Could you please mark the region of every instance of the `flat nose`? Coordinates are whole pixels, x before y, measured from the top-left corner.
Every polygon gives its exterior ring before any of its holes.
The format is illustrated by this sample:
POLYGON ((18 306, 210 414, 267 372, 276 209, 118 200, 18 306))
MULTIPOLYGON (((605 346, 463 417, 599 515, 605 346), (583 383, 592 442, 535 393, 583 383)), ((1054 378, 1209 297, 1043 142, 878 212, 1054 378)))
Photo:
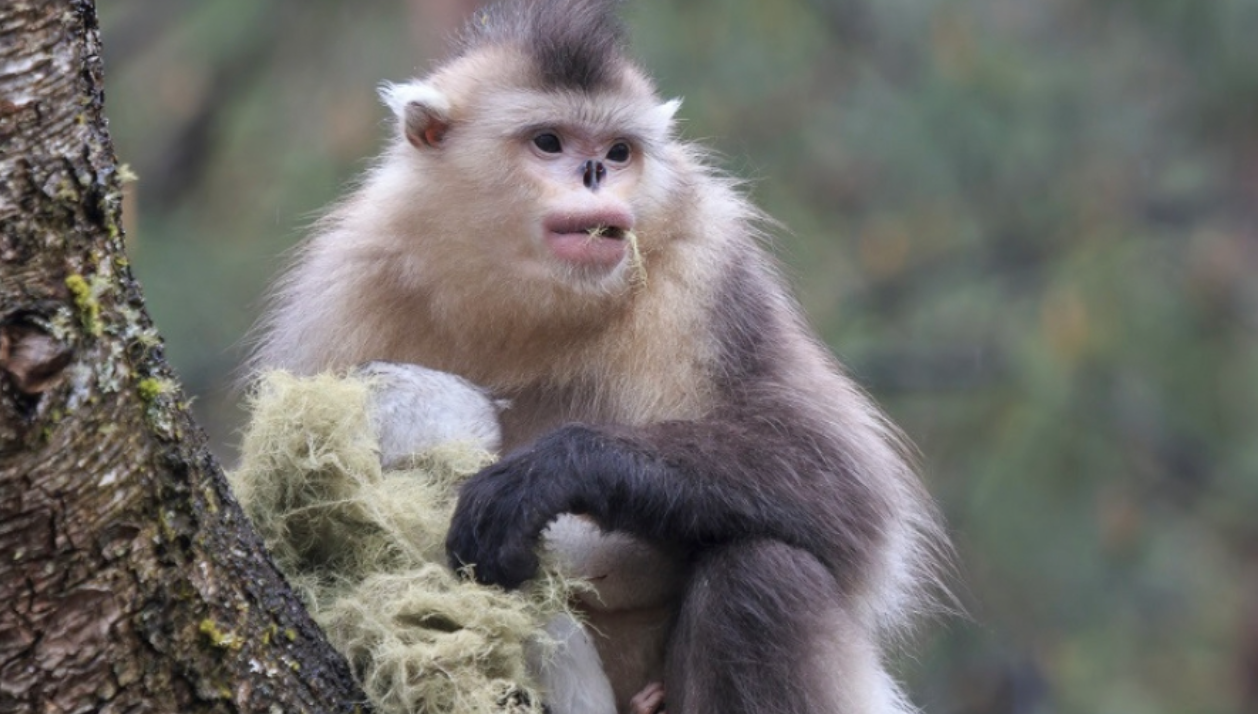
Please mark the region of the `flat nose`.
POLYGON ((583 166, 583 182, 584 186, 592 191, 597 191, 601 182, 606 176, 606 169, 603 163, 597 160, 587 160, 583 166))

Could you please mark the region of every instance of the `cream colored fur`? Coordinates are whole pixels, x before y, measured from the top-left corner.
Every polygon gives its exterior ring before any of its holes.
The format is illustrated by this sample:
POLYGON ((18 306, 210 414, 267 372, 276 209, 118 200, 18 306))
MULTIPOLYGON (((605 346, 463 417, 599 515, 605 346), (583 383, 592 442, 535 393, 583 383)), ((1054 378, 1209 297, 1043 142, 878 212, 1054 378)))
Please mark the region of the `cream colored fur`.
MULTIPOLYGON (((514 402, 502 416, 506 450, 570 420, 634 424, 701 417, 713 407, 713 386, 706 377, 717 356, 709 315, 716 285, 733 256, 745 256, 759 217, 729 181, 709 169, 694 148, 673 139, 672 119, 679 102, 662 102, 637 70, 627 70, 618 89, 596 95, 530 90, 524 62, 503 47, 469 53, 418 83, 387 86, 382 95, 400 119, 397 135, 357 189, 320 221, 280 284, 263 325, 252 369, 281 368, 304 374, 377 360, 411 362, 454 373, 514 402), (633 168, 633 180, 614 195, 632 206, 647 281, 634 281, 628 266, 593 276, 557 263, 542 249, 537 232, 542 209, 567 201, 574 212, 594 197, 561 193, 531 171, 517 135, 522 127, 537 123, 569 122, 632 134, 643 159, 633 168), (443 145, 417 149, 404 140, 401 125, 412 101, 440 111, 451 123, 443 145)), ((843 630, 856 638, 824 657, 852 660, 840 674, 855 676, 863 683, 845 691, 870 707, 836 704, 836 711, 903 712, 899 696, 880 664, 875 640, 900 628, 934 562, 929 543, 944 542, 897 444, 900 439, 858 389, 840 375, 831 357, 801 329, 794 332, 786 371, 803 392, 831 394, 830 404, 816 400, 799 406, 862 446, 866 478, 877 479, 893 523, 908 524, 888 531, 875 577, 864 583, 843 630)), ((588 603, 595 638, 622 712, 630 695, 661 672, 667 610, 656 610, 656 593, 625 577, 598 587, 600 598, 588 603)), ((644 545, 564 522, 554 525, 555 542, 577 561, 608 559, 632 572, 644 545)), ((794 308, 783 296, 773 309, 795 322, 794 308)), ((668 557, 653 562, 668 572, 668 557)))

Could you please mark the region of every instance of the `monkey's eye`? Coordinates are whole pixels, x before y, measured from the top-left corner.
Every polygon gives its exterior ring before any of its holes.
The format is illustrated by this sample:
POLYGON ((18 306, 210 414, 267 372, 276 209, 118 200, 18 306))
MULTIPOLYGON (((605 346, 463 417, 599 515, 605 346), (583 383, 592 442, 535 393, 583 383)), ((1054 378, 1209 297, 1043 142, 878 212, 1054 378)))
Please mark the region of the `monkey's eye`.
POLYGON ((548 132, 537 135, 533 139, 533 143, 537 148, 546 153, 560 153, 562 150, 562 145, 558 136, 553 133, 548 132))
POLYGON ((631 153, 630 145, 624 142, 618 142, 611 147, 606 155, 606 159, 611 162, 618 163, 622 163, 629 160, 631 153))

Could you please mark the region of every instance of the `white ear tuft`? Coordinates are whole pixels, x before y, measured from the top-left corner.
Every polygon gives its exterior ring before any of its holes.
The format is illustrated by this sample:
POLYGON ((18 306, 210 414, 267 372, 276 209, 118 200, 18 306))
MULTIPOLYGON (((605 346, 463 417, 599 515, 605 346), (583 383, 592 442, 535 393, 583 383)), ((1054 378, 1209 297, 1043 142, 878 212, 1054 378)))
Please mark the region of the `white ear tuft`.
POLYGON ((379 89, 379 97, 397 116, 401 130, 408 142, 417 148, 434 147, 441 143, 450 125, 451 104, 445 93, 427 83, 418 80, 405 83, 383 83, 379 89))
POLYGON ((651 132, 663 137, 671 135, 673 131, 674 118, 682 103, 681 98, 675 98, 657 105, 644 115, 651 132))
POLYGON ((399 119, 405 120, 408 105, 416 103, 435 115, 449 116, 450 102, 445 94, 428 83, 418 80, 402 83, 383 82, 378 91, 381 101, 392 110, 399 119))
POLYGON ((671 122, 682 105, 684 99, 680 98, 674 98, 660 105, 657 109, 667 122, 671 122))

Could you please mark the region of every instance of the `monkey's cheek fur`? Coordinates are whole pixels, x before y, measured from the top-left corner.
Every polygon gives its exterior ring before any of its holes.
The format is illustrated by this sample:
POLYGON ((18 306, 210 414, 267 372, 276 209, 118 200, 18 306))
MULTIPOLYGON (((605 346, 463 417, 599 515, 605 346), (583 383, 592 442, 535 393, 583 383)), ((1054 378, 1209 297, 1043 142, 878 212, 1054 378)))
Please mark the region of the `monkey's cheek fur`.
POLYGON ((602 269, 610 273, 625 260, 628 253, 628 241, 622 236, 602 236, 585 233, 564 233, 548 232, 545 237, 545 242, 552 255, 562 262, 584 268, 602 269))

